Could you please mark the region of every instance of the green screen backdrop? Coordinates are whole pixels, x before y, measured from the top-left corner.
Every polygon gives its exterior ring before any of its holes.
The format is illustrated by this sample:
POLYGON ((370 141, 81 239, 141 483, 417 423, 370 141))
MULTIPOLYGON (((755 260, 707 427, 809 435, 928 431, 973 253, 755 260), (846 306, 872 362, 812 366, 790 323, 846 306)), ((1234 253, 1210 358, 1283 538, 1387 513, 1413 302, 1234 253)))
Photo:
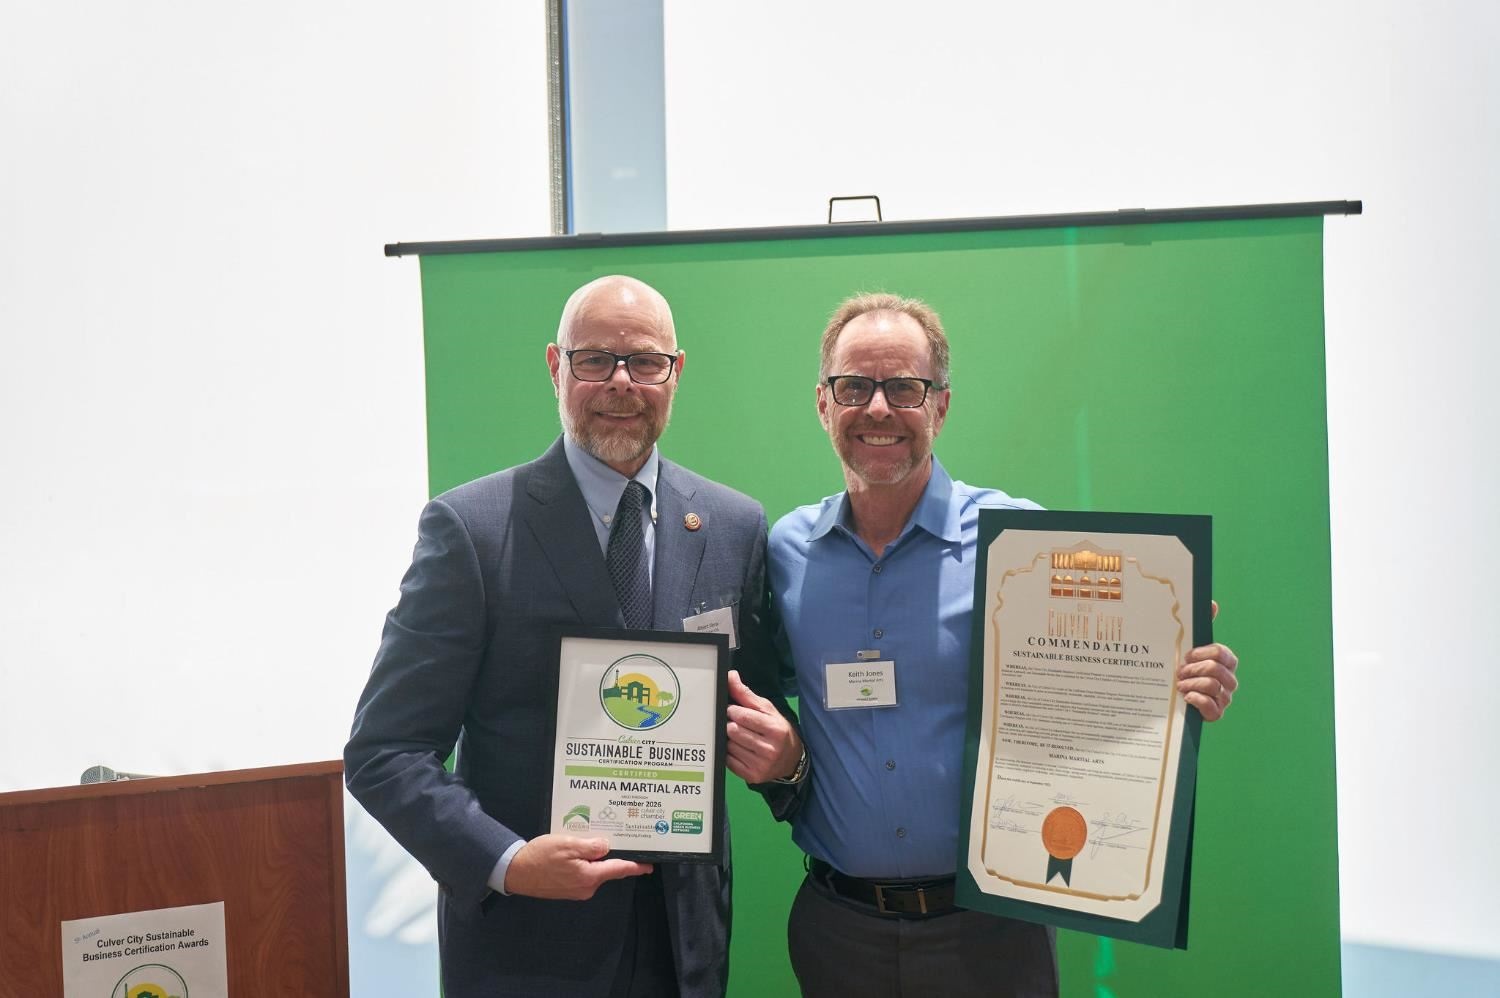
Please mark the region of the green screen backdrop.
MULTIPOLYGON (((842 489, 838 462, 814 412, 820 330, 837 302, 855 291, 884 290, 924 298, 943 315, 953 351, 953 404, 935 451, 955 478, 1064 509, 1212 514, 1215 533, 1217 636, 1240 654, 1243 685, 1225 722, 1205 726, 1198 786, 1188 951, 1174 952, 1073 933, 1058 935, 1064 996, 1337 995, 1340 989, 1322 268, 1322 211, 1281 216, 1159 222, 1147 211, 1136 224, 1096 224, 1097 216, 1063 216, 1075 225, 1010 219, 931 227, 887 225, 619 237, 518 240, 497 244, 424 244, 387 250, 421 254, 431 492, 538 456, 560 431, 544 355, 568 294, 595 276, 625 272, 658 287, 671 303, 686 362, 663 454, 759 499, 771 519, 842 489)), ((735 872, 731 995, 792 995, 797 992, 786 954, 785 916, 802 874, 802 857, 756 796, 729 777, 735 872)))

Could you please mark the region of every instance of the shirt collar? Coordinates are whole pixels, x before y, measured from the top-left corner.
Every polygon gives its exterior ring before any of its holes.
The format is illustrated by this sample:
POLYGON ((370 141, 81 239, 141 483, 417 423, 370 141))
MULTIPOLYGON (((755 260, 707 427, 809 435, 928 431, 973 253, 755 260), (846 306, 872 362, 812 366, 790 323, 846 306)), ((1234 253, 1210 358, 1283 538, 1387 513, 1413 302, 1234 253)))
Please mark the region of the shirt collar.
MULTIPOLYGON (((576 444, 568 435, 564 433, 563 442, 567 461, 591 514, 607 525, 611 522, 629 479, 576 444)), ((638 481, 649 490, 651 499, 651 517, 654 522, 657 514, 657 481, 660 461, 658 450, 654 444, 646 461, 633 480, 638 481)))
MULTIPOLYGON (((953 481, 934 454, 932 461, 932 472, 928 482, 908 523, 901 533, 903 537, 913 525, 937 537, 953 544, 962 540, 960 509, 951 501, 953 493, 953 481)), ((819 540, 836 526, 850 534, 854 534, 848 494, 846 490, 824 501, 810 536, 810 540, 819 540)))
POLYGON ((932 475, 911 520, 932 535, 950 543, 957 543, 962 540, 961 515, 960 504, 953 502, 953 481, 934 454, 932 475))
POLYGON ((849 503, 847 490, 823 500, 820 512, 810 534, 810 540, 816 541, 820 539, 837 525, 849 531, 849 503))

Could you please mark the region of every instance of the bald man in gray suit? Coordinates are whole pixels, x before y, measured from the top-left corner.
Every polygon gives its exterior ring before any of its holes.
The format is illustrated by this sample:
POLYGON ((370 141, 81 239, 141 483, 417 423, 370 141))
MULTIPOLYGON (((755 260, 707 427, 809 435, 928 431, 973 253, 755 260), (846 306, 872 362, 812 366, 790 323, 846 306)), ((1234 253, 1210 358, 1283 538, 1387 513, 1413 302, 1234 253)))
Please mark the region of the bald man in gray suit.
POLYGON ((656 448, 684 367, 669 306, 658 292, 634 278, 596 279, 575 292, 564 308, 556 342, 545 349, 565 433, 537 460, 463 485, 430 501, 421 516, 415 553, 385 631, 344 752, 348 789, 438 880, 441 970, 446 996, 720 996, 728 974, 729 878, 727 865, 644 864, 606 857, 607 841, 549 834, 546 810, 550 783, 549 713, 555 679, 555 626, 625 626, 626 618, 606 567, 606 549, 626 492, 646 496, 639 513, 649 571, 651 628, 679 631, 686 616, 730 606, 740 643, 735 662, 748 684, 775 698, 773 653, 763 620, 766 519, 756 502, 661 458, 656 448), (455 772, 443 767, 456 745, 455 772))

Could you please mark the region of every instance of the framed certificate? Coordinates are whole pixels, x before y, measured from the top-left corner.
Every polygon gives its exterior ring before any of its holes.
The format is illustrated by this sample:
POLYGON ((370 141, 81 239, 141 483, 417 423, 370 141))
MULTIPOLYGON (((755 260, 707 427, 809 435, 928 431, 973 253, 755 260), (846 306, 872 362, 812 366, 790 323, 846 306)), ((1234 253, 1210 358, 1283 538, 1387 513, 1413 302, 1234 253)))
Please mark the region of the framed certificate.
POLYGON ((1166 947, 1185 948, 1191 825, 1201 718, 1177 690, 1176 671, 1190 649, 1210 641, 1211 520, 1201 516, 985 510, 980 513, 966 762, 957 899, 965 907, 1166 947))
POLYGON ((646 862, 722 862, 728 637, 722 634, 605 629, 568 629, 559 633, 549 830, 555 834, 609 838, 612 856, 646 862))

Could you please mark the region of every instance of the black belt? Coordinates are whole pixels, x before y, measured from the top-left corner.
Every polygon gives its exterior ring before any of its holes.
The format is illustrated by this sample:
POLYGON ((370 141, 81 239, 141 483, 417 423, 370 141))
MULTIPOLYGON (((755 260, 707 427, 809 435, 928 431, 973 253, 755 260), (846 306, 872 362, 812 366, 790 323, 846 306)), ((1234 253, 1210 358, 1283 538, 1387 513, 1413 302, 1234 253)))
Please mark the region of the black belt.
POLYGON ((868 907, 876 914, 898 917, 919 917, 945 914, 958 910, 955 904, 955 882, 953 877, 906 881, 865 880, 843 874, 821 860, 810 859, 809 871, 812 878, 839 896, 868 907))

